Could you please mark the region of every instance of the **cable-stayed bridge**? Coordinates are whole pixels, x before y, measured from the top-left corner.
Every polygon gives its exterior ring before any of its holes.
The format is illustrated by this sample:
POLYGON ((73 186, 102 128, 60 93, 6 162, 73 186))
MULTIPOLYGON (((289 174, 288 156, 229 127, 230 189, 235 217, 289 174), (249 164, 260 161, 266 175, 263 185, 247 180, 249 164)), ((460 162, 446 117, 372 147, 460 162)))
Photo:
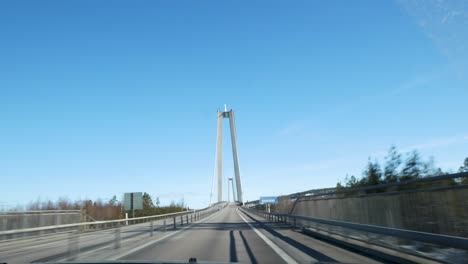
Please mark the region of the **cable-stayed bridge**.
POLYGON ((359 188, 339 190, 335 188, 311 190, 279 197, 274 203, 265 204, 260 200, 243 203, 243 188, 240 175, 234 110, 217 111, 217 144, 215 174, 217 182, 217 200, 205 208, 169 214, 104 221, 88 221, 75 211, 63 211, 23 212, 23 215, 48 214, 61 218, 74 217, 81 220, 74 223, 52 222, 36 227, 26 225, 27 220, 17 220, 14 225, 6 224, 14 213, 0 214, 0 224, 4 223, 4 228, 0 229, 0 263, 63 262, 69 261, 92 262, 115 261, 119 263, 130 261, 157 261, 244 263, 467 263, 468 255, 468 173, 460 173, 359 188), (223 179, 222 135, 224 118, 229 120, 235 177, 223 179), (227 182, 227 200, 223 195, 223 182, 227 182), (233 202, 229 202, 231 194, 233 202))

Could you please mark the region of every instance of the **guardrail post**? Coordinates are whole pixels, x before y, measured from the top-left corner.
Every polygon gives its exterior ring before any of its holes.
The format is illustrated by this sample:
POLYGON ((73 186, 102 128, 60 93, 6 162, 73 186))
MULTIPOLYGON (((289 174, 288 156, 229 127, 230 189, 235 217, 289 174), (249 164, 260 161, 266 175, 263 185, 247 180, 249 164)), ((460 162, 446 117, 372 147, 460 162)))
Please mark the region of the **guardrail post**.
POLYGON ((173 220, 173 226, 175 230, 176 228, 176 218, 174 215, 173 220))
POLYGON ((186 224, 189 224, 188 219, 188 215, 186 215, 186 224))
POLYGON ((165 218, 163 222, 164 229, 163 229, 165 233, 167 230, 166 224, 166 220, 165 218))
POLYGON ((79 254, 79 230, 78 230, 69 234, 68 245, 68 260, 75 260, 77 255, 79 254))
POLYGON ((117 249, 118 248, 120 248, 121 232, 120 224, 119 222, 116 229, 115 227, 115 243, 114 247, 117 249))
POLYGON ((151 231, 150 236, 153 236, 154 229, 153 226, 153 220, 151 220, 150 225, 151 231))

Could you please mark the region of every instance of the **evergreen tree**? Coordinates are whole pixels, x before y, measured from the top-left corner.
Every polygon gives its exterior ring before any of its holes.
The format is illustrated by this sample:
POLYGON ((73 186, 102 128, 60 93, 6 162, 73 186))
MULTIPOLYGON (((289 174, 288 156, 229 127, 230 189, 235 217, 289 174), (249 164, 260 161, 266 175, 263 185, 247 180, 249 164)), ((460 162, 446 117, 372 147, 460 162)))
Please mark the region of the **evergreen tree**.
MULTIPOLYGON (((459 168, 459 172, 468 172, 468 157, 466 158, 465 158, 463 166, 462 166, 459 168)), ((461 184, 468 184, 468 177, 463 177, 461 181, 461 184)))
POLYGON ((368 185, 370 186, 379 184, 381 181, 382 175, 380 167, 377 161, 372 162, 370 158, 369 157, 368 163, 364 172, 363 173, 362 183, 364 183, 364 185, 368 185))
POLYGON ((109 200, 108 204, 112 206, 117 206, 119 202, 118 201, 116 196, 115 194, 112 198, 112 199, 109 200))
POLYGON ((401 154, 399 154, 395 146, 393 146, 395 145, 391 146, 386 157, 385 158, 386 162, 384 168, 384 182, 386 183, 393 182, 397 182, 398 180, 398 169, 402 162, 401 159, 401 154))
POLYGON ((338 182, 336 185, 336 190, 339 191, 343 190, 343 189, 346 187, 342 185, 341 182, 338 182))
POLYGON ((346 179, 346 186, 349 187, 358 187, 358 183, 359 183, 357 179, 353 174, 352 176, 346 179))
POLYGON ((434 158, 432 157, 431 156, 427 162, 422 162, 422 176, 427 177, 435 176, 438 172, 438 170, 435 166, 434 158))
POLYGON ((400 180, 403 181, 420 178, 419 177, 423 174, 422 173, 421 161, 419 153, 415 150, 414 151, 408 154, 408 157, 401 172, 400 180))
POLYGON ((466 159, 465 157, 464 164, 459 168, 459 172, 468 172, 468 156, 466 159))
POLYGON ((159 209, 160 205, 160 201, 159 197, 156 197, 156 199, 155 203, 156 207, 158 207, 159 209))
POLYGON ((449 173, 445 172, 440 168, 437 168, 434 172, 433 176, 440 176, 448 174, 449 173))
POLYGON ((154 208, 155 207, 152 200, 151 196, 147 193, 145 192, 143 195, 143 208, 146 209, 154 208))

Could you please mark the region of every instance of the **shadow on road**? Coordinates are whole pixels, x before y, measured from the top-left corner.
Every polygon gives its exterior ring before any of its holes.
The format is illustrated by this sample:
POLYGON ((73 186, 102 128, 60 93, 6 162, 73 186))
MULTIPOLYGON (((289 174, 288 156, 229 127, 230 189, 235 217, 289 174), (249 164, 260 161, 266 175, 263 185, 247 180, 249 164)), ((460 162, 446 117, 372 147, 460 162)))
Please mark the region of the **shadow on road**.
MULTIPOLYGON (((238 262, 237 251, 235 243, 234 230, 230 230, 230 262, 238 262)), ((250 247, 241 230, 238 231, 238 232, 241 238, 251 263, 255 264, 258 263, 250 247)))
MULTIPOLYGON (((268 226, 268 225, 257 220, 248 214, 243 213, 245 215, 254 221, 258 224, 265 230, 274 236, 280 239, 299 250, 313 258, 321 262, 337 262, 336 260, 313 249, 308 247, 305 245, 288 237, 282 235, 273 229, 278 229, 274 227, 273 228, 268 226)), ((285 227, 280 227, 283 228, 285 227)))
POLYGON ((199 230, 203 229, 212 230, 250 230, 250 227, 245 223, 230 223, 222 222, 220 223, 199 223, 191 228, 191 230, 199 230))
POLYGON ((241 237, 245 247, 248 255, 251 262, 252 263, 257 263, 257 261, 255 257, 242 232, 243 231, 239 231, 239 233, 241 237))
POLYGON ((237 254, 236 249, 235 241, 233 231, 232 229, 230 232, 230 262, 238 262, 237 254))

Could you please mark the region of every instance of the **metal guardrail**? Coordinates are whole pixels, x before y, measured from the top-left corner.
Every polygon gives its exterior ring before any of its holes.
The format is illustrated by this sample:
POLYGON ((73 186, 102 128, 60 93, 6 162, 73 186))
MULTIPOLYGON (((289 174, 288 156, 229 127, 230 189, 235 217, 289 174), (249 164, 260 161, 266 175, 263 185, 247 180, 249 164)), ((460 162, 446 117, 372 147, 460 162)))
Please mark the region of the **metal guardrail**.
POLYGON ((74 209, 70 210, 40 210, 22 211, 2 211, 1 210, 0 215, 5 214, 16 214, 33 213, 62 213, 77 212, 81 212, 81 210, 77 210, 74 209))
MULTIPOLYGON (((468 178, 468 172, 457 173, 438 176, 420 178, 411 180, 368 186, 355 188, 345 187, 343 189, 332 191, 332 188, 326 189, 322 192, 315 193, 307 191, 284 196, 282 197, 287 197, 294 202, 288 213, 292 213, 299 202, 307 200, 328 199, 343 199, 350 198, 342 195, 345 194, 354 194, 367 191, 387 189, 421 183, 436 182, 446 180, 461 178, 468 178)), ((394 191, 386 191, 382 192, 361 194, 360 196, 383 195, 393 195, 402 193, 434 191, 441 190, 462 188, 468 188, 468 184, 462 184, 458 185, 432 188, 419 188, 394 191)))
POLYGON ((243 208, 243 209, 264 217, 264 218, 280 222, 289 223, 296 226, 298 220, 306 221, 351 229, 372 233, 389 236, 406 239, 427 243, 461 249, 468 250, 468 238, 458 237, 436 234, 415 231, 393 228, 369 225, 333 220, 302 216, 292 214, 270 213, 259 211, 249 208, 243 208))
POLYGON ((458 173, 450 174, 445 175, 421 178, 410 180, 398 182, 388 183, 369 186, 355 188, 345 187, 341 190, 335 189, 337 191, 331 191, 335 188, 325 189, 318 189, 325 191, 323 192, 314 193, 315 190, 307 191, 299 193, 292 194, 297 200, 304 199, 310 199, 314 197, 318 197, 336 195, 340 194, 353 193, 372 190, 386 189, 386 188, 403 186, 408 185, 419 183, 423 183, 440 181, 444 180, 460 178, 468 178, 468 172, 462 172, 458 173))
MULTIPOLYGON (((170 218, 174 218, 174 227, 176 222, 176 217, 181 216, 192 215, 190 219, 197 219, 201 216, 201 212, 209 209, 213 207, 208 207, 203 209, 186 211, 159 215, 140 217, 134 218, 122 219, 103 221, 98 221, 68 224, 48 226, 31 228, 19 229, 3 231, 0 231, 0 238, 6 236, 20 234, 39 232, 48 231, 56 231, 64 229, 69 229, 96 226, 109 227, 119 227, 123 222, 126 225, 131 224, 135 224, 170 218)), ((184 220, 182 217, 180 220, 183 225, 184 220)), ((185 220, 188 221, 188 218, 185 220)))
POLYGON ((260 201, 258 200, 255 200, 247 202, 243 205, 246 207, 253 207, 260 204, 260 201))
POLYGON ((330 188, 314 189, 295 193, 288 195, 290 199, 295 199, 299 197, 305 196, 316 195, 327 195, 333 193, 337 191, 337 189, 333 187, 334 188, 330 188))
POLYGON ((62 214, 71 213, 79 213, 82 211, 80 210, 37 210, 33 211, 2 211, 0 212, 0 216, 5 215, 14 215, 31 214, 35 214, 54 213, 62 214))
POLYGON ((8 230, 32 228, 48 226, 54 225, 73 224, 87 221, 91 220, 84 220, 90 217, 86 215, 84 210, 79 210, 76 209, 72 210, 43 210, 21 211, 4 211, 0 212, 0 232, 8 230))
MULTIPOLYGON (((0 238, 16 238, 17 233, 19 238, 23 239, 23 235, 28 234, 28 237, 33 237, 38 234, 41 235, 61 236, 59 239, 68 244, 66 251, 58 253, 35 260, 32 262, 46 262, 66 259, 75 261, 80 252, 85 252, 91 249, 103 248, 113 244, 115 249, 121 248, 121 241, 129 239, 146 234, 153 238, 154 231, 164 232, 171 230, 175 230, 179 227, 198 221, 223 209, 228 204, 215 204, 203 209, 186 211, 166 214, 126 219, 122 219, 106 221, 87 222, 83 223, 50 226, 34 228, 10 230, 0 232, 0 238), (80 238, 84 233, 81 227, 94 226, 95 228, 86 231, 99 232, 112 228, 111 233, 107 233, 105 239, 100 241, 88 243, 85 247, 80 248, 80 238), (124 226, 129 226, 134 224, 136 232, 130 234, 126 233, 124 226), (135 224, 148 223, 140 227, 135 224), (44 231, 51 231, 45 235, 44 231)), ((5 240, 7 243, 12 240, 5 240)))

